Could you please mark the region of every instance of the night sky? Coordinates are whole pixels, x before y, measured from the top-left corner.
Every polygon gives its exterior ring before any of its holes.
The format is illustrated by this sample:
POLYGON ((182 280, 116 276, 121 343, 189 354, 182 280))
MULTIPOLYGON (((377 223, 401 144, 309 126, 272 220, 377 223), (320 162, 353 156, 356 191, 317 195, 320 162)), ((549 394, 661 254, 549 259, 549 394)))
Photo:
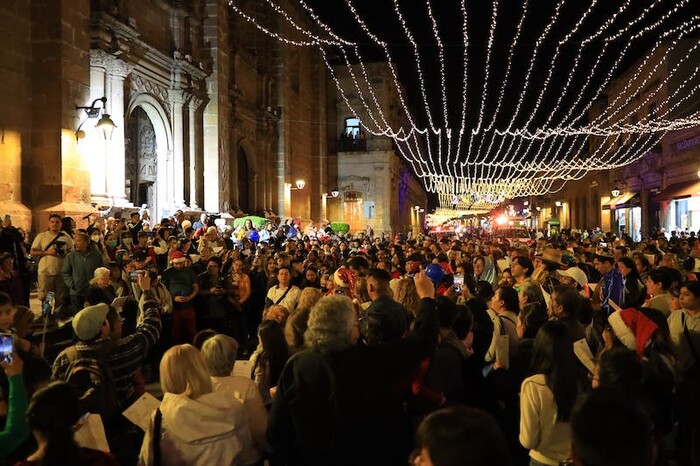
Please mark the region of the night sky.
MULTIPOLYGON (((522 15, 524 1, 498 1, 497 26, 490 64, 490 79, 485 83, 485 61, 493 3, 487 0, 467 1, 469 46, 469 65, 468 128, 476 127, 482 94, 487 90, 486 117, 493 117, 500 89, 505 85, 505 96, 496 120, 496 127, 503 128, 511 122, 536 43, 554 14, 557 2, 548 0, 530 0, 520 39, 515 50, 510 78, 503 82, 511 44, 522 15)), ((675 6, 684 4, 681 0, 651 1, 632 0, 630 5, 601 35, 586 46, 573 80, 553 121, 557 123, 574 102, 595 61, 603 51, 604 40, 641 16, 644 10, 656 5, 639 23, 607 47, 602 63, 613 63, 630 37, 656 21, 675 6)), ((402 82, 417 116, 423 116, 413 49, 406 37, 394 11, 392 0, 355 0, 353 4, 372 32, 388 43, 402 82)), ((451 125, 459 126, 463 69, 462 17, 459 0, 432 0, 431 4, 445 48, 451 125)), ((620 0, 599 0, 579 29, 560 50, 548 92, 544 94, 542 104, 530 127, 536 127, 543 122, 562 92, 564 83, 583 40, 591 35, 620 9, 624 2, 620 0)), ((528 118, 552 63, 557 43, 570 32, 593 2, 583 0, 568 0, 563 3, 557 21, 540 46, 525 101, 513 127, 521 127, 528 118)), ((398 0, 408 26, 419 44, 431 110, 438 115, 440 108, 440 82, 438 50, 424 0, 398 0)), ((362 56, 368 61, 384 59, 383 52, 357 26, 344 0, 308 0, 309 4, 321 18, 343 37, 362 44, 362 56)), ((667 31, 700 13, 700 1, 691 0, 653 33, 633 42, 618 68, 617 74, 642 57, 659 37, 658 32, 667 31)), ((587 103, 599 96, 595 93, 609 70, 609 66, 599 66, 581 103, 587 103)), ((581 111, 575 110, 574 115, 585 118, 581 111)))

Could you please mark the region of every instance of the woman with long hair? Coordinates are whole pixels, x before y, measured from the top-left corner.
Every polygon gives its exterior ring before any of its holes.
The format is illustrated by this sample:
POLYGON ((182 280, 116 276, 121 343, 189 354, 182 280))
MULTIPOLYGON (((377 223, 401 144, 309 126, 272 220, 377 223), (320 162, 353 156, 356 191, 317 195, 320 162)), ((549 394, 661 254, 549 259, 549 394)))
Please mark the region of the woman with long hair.
POLYGON ((578 365, 566 326, 558 321, 550 321, 545 323, 537 334, 534 342, 531 368, 534 375, 524 380, 521 387, 521 413, 519 441, 529 451, 530 466, 550 465, 555 466, 569 458, 571 440, 570 423, 571 413, 579 393, 584 385, 577 370, 578 365))
POLYGON ((290 356, 284 332, 284 324, 278 322, 274 320, 264 320, 261 324, 258 330, 259 344, 260 351, 256 351, 251 358, 251 376, 260 390, 261 394, 266 405, 272 404, 272 397, 270 389, 277 386, 280 375, 285 364, 290 356))
POLYGON ((69 465, 92 466, 118 466, 117 461, 108 453, 78 446, 73 435, 81 419, 82 413, 78 403, 78 396, 74 388, 65 382, 54 382, 35 392, 32 398, 27 411, 27 422, 36 440, 37 450, 25 460, 17 464, 21 466, 54 466, 69 465))
POLYGON ((617 304, 623 308, 637 308, 643 306, 646 296, 646 288, 637 269, 633 259, 626 257, 621 257, 617 262, 618 267, 623 277, 624 289, 623 302, 617 304))
POLYGON ((392 282, 393 284, 392 289, 394 293, 393 298, 395 301, 401 304, 413 314, 411 315, 416 315, 418 311, 420 299, 418 296, 413 279, 409 278, 402 278, 392 282))

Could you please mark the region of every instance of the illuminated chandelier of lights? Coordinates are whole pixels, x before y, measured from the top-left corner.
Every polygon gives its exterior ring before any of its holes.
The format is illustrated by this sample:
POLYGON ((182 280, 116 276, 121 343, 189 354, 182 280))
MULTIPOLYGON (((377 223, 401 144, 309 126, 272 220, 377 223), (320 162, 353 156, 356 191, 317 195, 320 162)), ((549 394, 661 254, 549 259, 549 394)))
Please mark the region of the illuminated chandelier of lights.
MULTIPOLYGON (((353 0, 344 0, 349 13, 368 38, 382 50, 406 121, 400 124, 390 122, 373 88, 358 44, 335 33, 304 0, 296 0, 314 24, 314 31, 301 27, 286 11, 272 0, 264 0, 301 38, 294 38, 264 25, 229 0, 233 10, 266 34, 290 46, 318 48, 343 101, 368 133, 392 138, 401 153, 429 190, 440 194, 441 202, 471 195, 484 199, 556 192, 563 187, 562 181, 582 178, 588 171, 621 167, 640 158, 655 146, 666 132, 700 125, 700 113, 680 118, 673 113, 687 100, 698 95, 700 87, 695 79, 687 78, 673 91, 664 96, 662 90, 671 80, 677 81, 682 63, 699 63, 696 43, 660 83, 653 85, 656 69, 684 39, 700 28, 700 19, 694 15, 672 29, 666 24, 684 14, 683 8, 694 0, 667 1, 656 0, 626 24, 617 24, 630 7, 632 0, 626 0, 589 35, 577 41, 578 53, 570 69, 561 69, 558 58, 562 50, 580 30, 601 0, 593 0, 562 38, 550 37, 557 25, 565 0, 557 1, 553 14, 535 42, 524 81, 511 84, 511 71, 522 30, 528 16, 528 1, 522 2, 521 15, 510 45, 506 65, 494 112, 489 117, 486 113, 494 39, 499 26, 499 0, 492 0, 483 74, 484 80, 476 127, 467 127, 468 97, 470 35, 466 0, 459 0, 463 46, 461 99, 448 100, 445 48, 430 0, 424 0, 426 22, 432 30, 438 52, 442 122, 434 116, 427 94, 423 60, 413 33, 406 22, 398 0, 392 0, 393 9, 404 33, 412 47, 427 126, 419 126, 405 99, 388 45, 370 29, 355 7, 353 0), (585 121, 593 104, 611 83, 633 44, 646 37, 659 37, 622 90, 590 123, 585 121), (549 68, 539 88, 532 75, 543 43, 556 43, 549 68), (496 127, 507 87, 520 86, 517 102, 508 125, 496 127), (597 52, 597 58, 582 86, 571 86, 585 52, 597 52), (555 90, 558 96, 543 124, 532 127, 547 94, 555 90), (459 128, 450 126, 448 103, 459 100, 461 112, 459 128), (652 99, 657 103, 658 115, 630 119, 652 99), (657 9, 664 12, 655 22, 639 28, 645 17, 657 9), (553 90, 552 77, 566 74, 565 85, 553 90), (342 59, 345 65, 332 65, 327 57, 330 50, 342 59), (651 87, 644 102, 632 103, 632 97, 651 87), (607 53, 615 41, 626 45, 617 55, 607 53), (603 139, 590 154, 588 149, 592 138, 603 139), (571 92, 576 97, 572 105, 563 105, 571 92), (536 96, 533 108, 526 105, 528 95, 536 96), (593 45, 602 41, 604 46, 598 51, 592 50, 593 45), (663 50, 662 60, 655 59, 658 50, 663 50), (517 123, 523 114, 529 116, 524 123, 517 123), (605 73, 596 88, 591 84, 605 73), (608 73, 601 71, 604 63, 608 73)), ((699 67, 695 67, 691 77, 696 77, 699 67)))

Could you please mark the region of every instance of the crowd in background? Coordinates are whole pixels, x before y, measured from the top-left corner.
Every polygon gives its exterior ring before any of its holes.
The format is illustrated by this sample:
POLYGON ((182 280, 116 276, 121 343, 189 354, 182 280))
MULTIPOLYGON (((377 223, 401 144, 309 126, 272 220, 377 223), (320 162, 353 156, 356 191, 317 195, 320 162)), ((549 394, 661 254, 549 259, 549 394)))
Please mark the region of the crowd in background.
POLYGON ((283 465, 376 464, 453 465, 700 465, 700 411, 694 398, 700 388, 700 243, 694 233, 659 234, 639 242, 596 230, 533 236, 527 243, 499 237, 482 230, 451 236, 374 235, 372 231, 338 236, 326 225, 268 222, 258 230, 249 219, 235 228, 205 214, 188 220, 180 211, 154 225, 143 211, 120 218, 91 218, 88 227, 79 230, 72 219, 51 215, 48 229, 29 240, 7 222, 0 232, 0 331, 13 334, 14 355, 1 363, 5 373, 0 382, 0 457, 23 464, 260 464, 283 465), (75 344, 51 352, 37 345, 28 306, 31 287, 36 286, 47 320, 72 327, 75 344), (101 414, 112 454, 78 446, 72 433, 85 419, 85 410, 101 414), (119 415, 157 381, 164 395, 144 432, 119 415), (245 375, 232 374, 236 359, 249 359, 245 375), (77 375, 93 369, 87 382, 77 375))

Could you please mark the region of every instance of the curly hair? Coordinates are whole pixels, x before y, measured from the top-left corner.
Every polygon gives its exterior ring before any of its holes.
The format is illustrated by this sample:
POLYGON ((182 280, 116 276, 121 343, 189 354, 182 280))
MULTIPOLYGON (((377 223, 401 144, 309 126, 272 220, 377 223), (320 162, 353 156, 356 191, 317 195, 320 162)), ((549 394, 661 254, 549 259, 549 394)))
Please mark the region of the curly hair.
POLYGON ((414 314, 417 314, 419 305, 420 299, 417 293, 414 281, 410 278, 402 278, 395 281, 394 289, 393 299, 401 304, 414 314))
POLYGON ((324 352, 329 352, 342 350, 351 347, 351 331, 356 322, 356 315, 352 302, 348 297, 340 295, 333 295, 325 297, 318 301, 311 311, 308 323, 308 328, 304 335, 305 344, 314 349, 324 352))

